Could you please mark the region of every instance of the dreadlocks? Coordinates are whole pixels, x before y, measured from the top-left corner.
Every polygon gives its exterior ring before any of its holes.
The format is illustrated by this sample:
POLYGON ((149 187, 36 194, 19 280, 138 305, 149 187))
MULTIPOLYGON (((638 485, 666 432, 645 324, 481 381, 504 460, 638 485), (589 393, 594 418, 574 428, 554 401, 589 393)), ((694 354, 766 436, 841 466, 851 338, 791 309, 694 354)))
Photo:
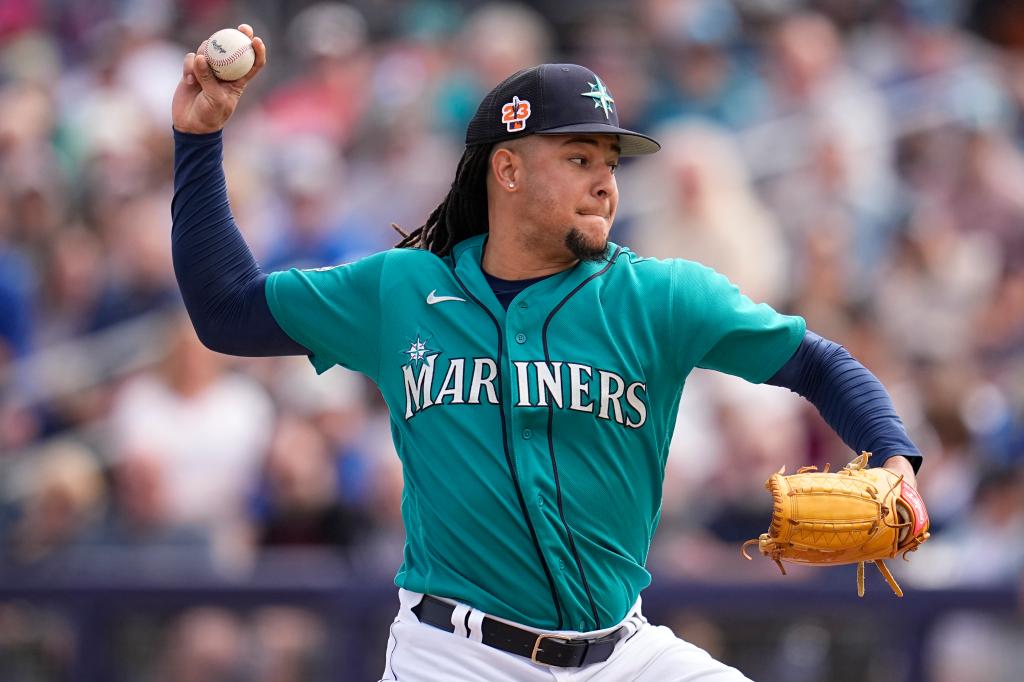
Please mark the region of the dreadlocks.
POLYGON ((446 197, 426 220, 425 224, 408 234, 404 234, 396 248, 422 248, 440 256, 448 255, 455 244, 471 236, 484 233, 488 228, 486 172, 492 145, 482 144, 467 147, 458 165, 453 183, 446 197))

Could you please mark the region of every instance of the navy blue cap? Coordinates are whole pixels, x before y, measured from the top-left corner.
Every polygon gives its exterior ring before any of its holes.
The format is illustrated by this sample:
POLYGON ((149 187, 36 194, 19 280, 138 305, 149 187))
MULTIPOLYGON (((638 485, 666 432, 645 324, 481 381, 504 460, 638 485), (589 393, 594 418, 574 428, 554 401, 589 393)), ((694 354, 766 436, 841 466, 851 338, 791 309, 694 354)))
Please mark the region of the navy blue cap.
POLYGON ((614 99, 607 87, 593 71, 575 64, 543 64, 516 73, 504 80, 485 96, 467 129, 466 145, 490 144, 532 134, 559 134, 582 133, 618 135, 622 156, 650 154, 660 150, 660 144, 650 137, 620 127, 614 99))

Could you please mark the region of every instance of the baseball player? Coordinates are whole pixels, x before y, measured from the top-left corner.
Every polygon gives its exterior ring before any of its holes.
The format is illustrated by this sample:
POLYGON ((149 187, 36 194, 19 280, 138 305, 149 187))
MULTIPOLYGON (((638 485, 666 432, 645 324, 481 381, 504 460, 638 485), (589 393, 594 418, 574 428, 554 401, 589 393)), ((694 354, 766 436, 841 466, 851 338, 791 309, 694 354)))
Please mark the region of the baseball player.
POLYGON ((172 253, 182 295, 199 337, 214 351, 251 356, 306 354, 319 374, 338 364, 373 379, 390 408, 392 435, 404 472, 403 516, 408 540, 396 578, 401 606, 389 636, 383 680, 468 680, 744 680, 743 674, 643 618, 640 595, 651 579, 643 565, 659 518, 665 460, 684 381, 694 367, 712 368, 755 382, 787 386, 810 399, 853 449, 874 452, 870 464, 898 471, 911 483, 920 458, 879 382, 841 347, 806 331, 804 320, 749 301, 721 275, 695 262, 644 258, 607 240, 619 200, 614 172, 622 156, 657 152, 656 140, 619 127, 615 98, 598 74, 575 64, 546 64, 516 73, 488 92, 467 130, 465 151, 446 199, 399 247, 345 265, 262 274, 231 218, 221 163, 221 132, 248 82, 266 62, 265 45, 255 38, 256 64, 246 78, 229 84, 216 81, 202 55, 188 54, 172 106, 176 146, 172 253))

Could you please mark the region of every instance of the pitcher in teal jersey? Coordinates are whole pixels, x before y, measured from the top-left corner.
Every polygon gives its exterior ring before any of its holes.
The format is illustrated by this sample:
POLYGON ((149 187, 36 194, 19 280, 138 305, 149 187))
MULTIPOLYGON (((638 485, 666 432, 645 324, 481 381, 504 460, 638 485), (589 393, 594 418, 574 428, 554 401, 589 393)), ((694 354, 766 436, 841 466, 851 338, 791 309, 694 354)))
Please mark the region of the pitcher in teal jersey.
MULTIPOLYGON (((175 262, 185 301, 202 339, 215 349, 251 355, 306 353, 319 373, 339 364, 373 379, 389 407, 393 439, 405 473, 402 512, 407 534, 404 559, 396 577, 401 602, 387 650, 383 680, 744 680, 744 675, 642 617, 640 593, 651 581, 644 562, 659 519, 665 462, 684 381, 693 367, 709 368, 762 384, 813 354, 817 341, 800 317, 784 316, 743 296, 725 277, 693 261, 646 259, 608 240, 619 200, 614 171, 621 156, 657 152, 655 140, 619 127, 614 97, 596 73, 575 64, 547 64, 513 74, 486 96, 471 124, 451 192, 432 215, 394 249, 343 266, 262 274, 253 262, 227 286, 196 271, 198 240, 192 233, 221 229, 223 242, 242 248, 232 221, 194 207, 219 205, 204 186, 219 181, 219 132, 240 95, 213 81, 202 58, 189 55, 176 99, 176 135, 175 262), (186 105, 199 88, 224 105, 219 117, 194 115, 186 105), (237 286, 231 307, 210 291, 237 286), (211 309, 238 308, 229 321, 211 309)), ((899 470, 912 481, 919 453, 910 441, 892 437, 893 446, 876 463, 899 470)))
POLYGON ((404 466, 406 487, 403 510, 408 536, 406 555, 397 583, 408 590, 459 598, 489 613, 542 628, 592 630, 620 622, 650 579, 643 565, 658 518, 664 466, 684 378, 696 365, 721 370, 759 383, 789 359, 804 333, 802 318, 782 316, 745 298, 720 275, 692 262, 645 259, 610 243, 604 259, 584 262, 539 281, 515 296, 506 312, 483 276, 484 234, 461 241, 443 258, 419 249, 397 249, 331 270, 275 272, 266 284, 270 308, 283 329, 310 351, 318 372, 339 364, 364 373, 377 383, 391 411, 393 435, 404 466))

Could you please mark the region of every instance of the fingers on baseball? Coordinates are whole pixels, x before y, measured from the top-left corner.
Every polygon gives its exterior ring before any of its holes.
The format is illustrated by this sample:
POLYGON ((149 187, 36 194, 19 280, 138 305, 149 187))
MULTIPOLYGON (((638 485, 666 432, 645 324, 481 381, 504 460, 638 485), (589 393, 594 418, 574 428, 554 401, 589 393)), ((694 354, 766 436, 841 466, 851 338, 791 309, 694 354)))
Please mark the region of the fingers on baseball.
POLYGON ((265 44, 261 38, 257 37, 252 39, 252 45, 255 55, 254 63, 249 72, 235 83, 243 86, 251 80, 262 68, 266 63, 266 48, 265 44))
POLYGON ((200 74, 198 70, 197 53, 191 52, 186 55, 183 67, 183 79, 187 85, 194 87, 198 90, 201 90, 200 74))
POLYGON ((254 32, 251 26, 247 24, 243 23, 238 26, 238 30, 247 36, 251 41, 254 37, 254 32))
POLYGON ((216 79, 214 74, 208 63, 207 58, 204 54, 197 54, 194 61, 194 72, 200 84, 204 89, 212 87, 216 85, 216 79))
POLYGON ((193 61, 193 72, 197 80, 201 82, 205 79, 213 79, 213 74, 208 65, 206 54, 207 41, 205 39, 197 49, 193 61))
POLYGON ((257 37, 253 39, 253 47, 256 57, 253 68, 257 70, 261 69, 267 60, 266 53, 266 48, 265 44, 261 38, 257 37))

